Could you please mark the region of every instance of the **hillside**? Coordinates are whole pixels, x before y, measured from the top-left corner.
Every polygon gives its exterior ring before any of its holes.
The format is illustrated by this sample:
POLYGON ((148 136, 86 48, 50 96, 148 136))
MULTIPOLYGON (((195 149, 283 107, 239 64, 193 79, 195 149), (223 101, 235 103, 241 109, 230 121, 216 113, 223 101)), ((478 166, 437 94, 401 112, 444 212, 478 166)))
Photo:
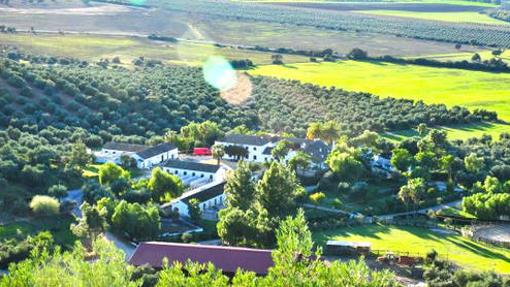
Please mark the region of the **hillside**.
POLYGON ((415 127, 419 123, 434 125, 456 124, 480 121, 482 117, 471 114, 465 109, 454 107, 449 111, 444 105, 426 105, 422 103, 414 104, 411 100, 382 99, 366 93, 357 93, 265 77, 246 77, 241 75, 234 90, 221 93, 206 82, 200 68, 177 66, 162 66, 149 60, 141 61, 135 70, 130 70, 110 64, 103 67, 82 62, 70 63, 66 60, 59 60, 63 64, 41 65, 34 62, 54 61, 53 58, 30 57, 31 65, 24 65, 4 58, 0 63, 2 69, 0 85, 2 89, 2 107, 0 117, 1 126, 13 125, 18 126, 35 124, 40 127, 51 125, 81 127, 95 133, 102 131, 114 135, 133 135, 149 137, 163 134, 166 129, 175 130, 190 122, 215 121, 225 128, 245 125, 253 129, 260 129, 276 132, 284 131, 302 135, 310 122, 334 119, 344 126, 344 132, 356 134, 366 129, 381 131, 415 127))

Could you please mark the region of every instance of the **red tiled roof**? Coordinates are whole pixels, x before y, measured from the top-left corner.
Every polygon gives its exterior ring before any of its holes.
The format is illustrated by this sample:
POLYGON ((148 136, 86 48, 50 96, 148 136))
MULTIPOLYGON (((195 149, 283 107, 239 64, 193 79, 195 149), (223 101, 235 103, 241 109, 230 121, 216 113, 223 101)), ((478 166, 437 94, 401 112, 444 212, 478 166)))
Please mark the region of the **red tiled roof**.
POLYGON ((174 243, 160 242, 144 242, 139 245, 132 256, 129 260, 130 264, 137 266, 148 264, 156 268, 162 267, 163 258, 167 258, 170 264, 177 261, 183 263, 189 260, 203 264, 210 262, 223 271, 229 273, 235 273, 238 268, 247 271, 252 271, 259 275, 266 275, 269 267, 273 266, 273 262, 270 250, 232 247, 174 243))

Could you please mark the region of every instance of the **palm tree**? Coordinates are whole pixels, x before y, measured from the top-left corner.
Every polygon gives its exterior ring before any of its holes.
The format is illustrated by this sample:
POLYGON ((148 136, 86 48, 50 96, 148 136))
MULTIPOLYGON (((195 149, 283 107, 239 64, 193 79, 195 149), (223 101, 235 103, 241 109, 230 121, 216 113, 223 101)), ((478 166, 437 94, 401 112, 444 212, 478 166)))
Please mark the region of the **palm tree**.
POLYGON ((212 154, 213 158, 217 159, 217 164, 219 165, 221 160, 225 154, 225 150, 223 145, 215 145, 213 146, 212 147, 212 154))

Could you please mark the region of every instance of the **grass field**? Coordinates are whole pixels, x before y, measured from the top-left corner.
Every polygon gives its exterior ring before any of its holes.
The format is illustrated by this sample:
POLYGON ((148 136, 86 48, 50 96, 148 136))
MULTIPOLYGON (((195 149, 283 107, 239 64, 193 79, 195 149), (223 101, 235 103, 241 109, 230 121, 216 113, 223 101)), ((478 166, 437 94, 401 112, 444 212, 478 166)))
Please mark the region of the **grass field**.
POLYGON ((76 238, 70 230, 69 227, 71 223, 74 223, 74 219, 71 217, 60 216, 62 217, 48 218, 35 218, 30 220, 30 222, 18 222, 5 225, 0 225, 0 241, 5 239, 16 238, 24 238, 35 235, 39 232, 44 231, 49 231, 51 232, 56 243, 68 247, 72 247, 76 238))
POLYGON ((510 23, 490 17, 488 15, 475 12, 418 12, 410 11, 388 10, 366 10, 362 11, 357 11, 357 13, 361 13, 365 14, 385 16, 391 16, 409 18, 429 20, 450 22, 459 23, 476 23, 480 24, 503 25, 510 25, 510 23))
MULTIPOLYGON (((498 139, 500 134, 505 132, 510 133, 510 124, 488 123, 481 123, 477 124, 472 124, 460 125, 445 127, 434 127, 438 129, 445 130, 448 134, 448 138, 451 140, 464 140, 475 137, 480 137, 483 135, 490 135, 494 140, 498 139)), ((394 131, 382 134, 382 136, 392 141, 401 141, 409 137, 418 136, 418 132, 412 128, 408 130, 394 131)))
MULTIPOLYGON (((36 35, 24 33, 16 34, 0 34, 0 44, 17 46, 23 51, 38 55, 45 55, 74 57, 87 60, 98 60, 102 58, 111 58, 118 55, 123 63, 130 63, 132 59, 142 56, 148 58, 157 59, 172 63, 199 64, 212 55, 218 55, 230 59, 249 59, 258 64, 271 64, 271 54, 261 52, 244 50, 232 48, 221 48, 208 44, 181 41, 175 44, 158 42, 138 37, 104 36, 95 36, 82 34, 56 35, 42 34, 36 35)), ((308 62, 308 57, 292 55, 285 55, 288 62, 308 62)))
POLYGON ((510 250, 496 247, 492 247, 472 241, 459 235, 438 233, 431 230, 414 227, 403 227, 376 225, 361 225, 363 226, 349 227, 314 233, 315 242, 321 245, 325 244, 327 240, 361 241, 366 242, 372 242, 372 250, 387 250, 405 252, 418 253, 423 256, 430 250, 435 249, 442 257, 446 257, 460 265, 473 269, 480 270, 492 270, 503 273, 510 273, 510 250))
POLYGON ((416 100, 422 100, 426 103, 446 104, 448 106, 461 105, 472 109, 477 108, 484 108, 492 111, 496 111, 501 119, 510 120, 510 74, 482 72, 457 69, 437 68, 412 65, 402 65, 389 63, 352 61, 341 61, 334 63, 329 62, 317 63, 309 63, 282 65, 271 65, 261 66, 249 72, 253 75, 263 75, 298 80, 325 86, 335 86, 346 90, 368 92, 384 97, 406 98, 416 100))
MULTIPOLYGON (((447 54, 435 54, 424 56, 422 57, 439 61, 461 61, 465 60, 470 62, 474 52, 470 51, 466 52, 463 52, 447 54)), ((476 52, 481 56, 482 60, 489 60, 494 57, 492 54, 492 50, 486 50, 476 52)), ((510 62, 510 50, 506 50, 498 57, 509 64, 510 62)), ((415 57, 408 57, 411 58, 417 58, 415 57)))

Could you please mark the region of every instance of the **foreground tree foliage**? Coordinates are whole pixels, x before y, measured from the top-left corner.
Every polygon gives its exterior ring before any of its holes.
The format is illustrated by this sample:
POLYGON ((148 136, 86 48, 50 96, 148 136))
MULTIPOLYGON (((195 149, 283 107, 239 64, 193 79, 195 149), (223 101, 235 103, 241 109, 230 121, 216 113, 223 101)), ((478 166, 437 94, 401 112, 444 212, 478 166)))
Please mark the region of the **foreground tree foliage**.
POLYGON ((295 218, 289 217, 282 221, 276 234, 277 242, 277 248, 273 253, 274 266, 270 269, 267 277, 257 277, 254 273, 238 271, 231 280, 211 265, 201 265, 189 263, 184 266, 179 264, 171 266, 167 265, 160 274, 160 280, 157 286, 183 286, 262 286, 266 287, 275 286, 334 286, 385 287, 398 286, 390 272, 386 271, 373 271, 368 268, 363 261, 343 263, 337 261, 326 263, 320 259, 321 251, 313 251, 314 244, 302 211, 300 211, 295 218))
POLYGON ((93 245, 93 257, 89 256, 84 248, 79 244, 70 252, 61 252, 57 249, 53 254, 43 249, 35 250, 31 258, 17 264, 10 266, 9 270, 10 274, 4 277, 0 281, 0 287, 27 287, 50 286, 71 286, 122 287, 141 286, 139 282, 134 282, 130 280, 134 269, 135 268, 126 264, 124 253, 112 244, 102 240, 96 240, 93 245))
POLYGON ((153 271, 142 268, 138 271, 146 271, 150 278, 141 274, 125 262, 123 252, 103 239, 98 239, 93 242, 91 254, 86 252, 79 242, 72 251, 62 253, 58 248, 55 252, 49 251, 46 245, 38 246, 27 260, 10 266, 9 270, 10 274, 0 279, 0 287, 25 287, 68 286, 121 287, 141 286, 144 281, 161 287, 216 286, 254 286, 266 287, 275 286, 328 286, 387 287, 398 286, 392 273, 388 271, 371 271, 363 261, 343 263, 339 261, 327 263, 320 259, 321 250, 313 251, 314 247, 311 234, 307 226, 303 211, 299 211, 295 218, 289 217, 283 220, 276 234, 278 247, 273 253, 274 264, 266 277, 258 277, 253 273, 239 270, 231 280, 211 264, 203 265, 189 262, 183 265, 165 262, 165 266, 156 280, 153 271))

